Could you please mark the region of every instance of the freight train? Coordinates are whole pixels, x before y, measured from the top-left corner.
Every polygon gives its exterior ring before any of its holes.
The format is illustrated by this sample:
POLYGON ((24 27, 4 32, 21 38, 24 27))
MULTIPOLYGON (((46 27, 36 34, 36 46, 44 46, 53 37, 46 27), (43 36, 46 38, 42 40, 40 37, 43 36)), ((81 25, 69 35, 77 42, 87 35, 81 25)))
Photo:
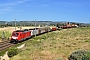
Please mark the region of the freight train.
POLYGON ((45 33, 52 31, 56 31, 57 30, 56 26, 55 28, 45 27, 41 27, 43 28, 37 28, 29 29, 19 30, 13 31, 11 36, 10 43, 17 43, 25 40, 33 36, 45 33))
POLYGON ((66 24, 66 26, 59 26, 51 28, 49 27, 43 27, 30 29, 19 30, 13 31, 10 41, 11 43, 14 42, 12 43, 17 43, 25 40, 33 36, 45 33, 52 31, 55 31, 60 28, 63 29, 71 28, 75 28, 79 26, 78 25, 69 23, 68 21, 66 24), (58 27, 58 28, 57 29, 57 27, 58 27))
POLYGON ((64 29, 71 28, 75 28, 79 27, 77 24, 68 22, 63 26, 58 26, 56 27, 64 29))

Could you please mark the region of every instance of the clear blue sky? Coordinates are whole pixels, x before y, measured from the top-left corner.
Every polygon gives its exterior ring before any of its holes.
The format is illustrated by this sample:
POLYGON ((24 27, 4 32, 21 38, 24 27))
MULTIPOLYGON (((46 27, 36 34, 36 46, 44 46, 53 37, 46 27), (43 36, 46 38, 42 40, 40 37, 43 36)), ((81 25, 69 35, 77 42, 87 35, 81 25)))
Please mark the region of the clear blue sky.
POLYGON ((33 21, 35 19, 39 21, 64 21, 79 22, 90 23, 90 0, 0 0, 0 21, 12 21, 16 18, 17 21, 25 20, 29 21, 33 21))

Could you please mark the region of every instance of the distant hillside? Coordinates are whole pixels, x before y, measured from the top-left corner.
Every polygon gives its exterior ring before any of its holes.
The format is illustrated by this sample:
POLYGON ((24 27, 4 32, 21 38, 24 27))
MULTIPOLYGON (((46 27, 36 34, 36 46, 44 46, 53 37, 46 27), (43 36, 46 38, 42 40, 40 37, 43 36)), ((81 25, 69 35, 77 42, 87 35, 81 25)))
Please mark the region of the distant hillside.
MULTIPOLYGON (((67 23, 64 21, 59 22, 47 21, 36 21, 36 25, 38 26, 39 25, 45 26, 46 25, 50 25, 54 26, 52 25, 57 26, 57 24, 61 25, 65 25, 67 23)), ((16 25, 19 26, 34 26, 35 25, 35 21, 16 21, 16 25)), ((0 25, 7 25, 14 26, 15 25, 15 21, 9 21, 11 22, 4 21, 0 21, 0 25)), ((90 26, 90 24, 81 23, 71 22, 69 23, 75 23, 81 26, 90 26)))
POLYGON ((0 25, 4 25, 6 22, 7 21, 0 21, 0 25))

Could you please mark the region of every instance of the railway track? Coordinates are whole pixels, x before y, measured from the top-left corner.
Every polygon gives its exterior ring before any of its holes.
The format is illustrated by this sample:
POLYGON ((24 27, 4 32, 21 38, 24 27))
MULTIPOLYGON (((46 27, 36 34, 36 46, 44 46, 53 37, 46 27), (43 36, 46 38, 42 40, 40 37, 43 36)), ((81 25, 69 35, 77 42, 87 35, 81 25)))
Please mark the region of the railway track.
POLYGON ((9 41, 7 39, 6 41, 0 42, 0 52, 14 45, 14 44, 9 43, 9 41))

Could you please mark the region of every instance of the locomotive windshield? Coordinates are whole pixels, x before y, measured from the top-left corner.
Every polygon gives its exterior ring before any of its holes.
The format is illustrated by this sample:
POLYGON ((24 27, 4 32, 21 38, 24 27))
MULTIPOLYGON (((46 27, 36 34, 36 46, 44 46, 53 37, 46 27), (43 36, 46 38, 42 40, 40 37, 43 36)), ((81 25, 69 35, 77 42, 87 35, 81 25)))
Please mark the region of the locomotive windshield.
POLYGON ((18 36, 19 33, 14 33, 11 35, 15 36, 18 36))

